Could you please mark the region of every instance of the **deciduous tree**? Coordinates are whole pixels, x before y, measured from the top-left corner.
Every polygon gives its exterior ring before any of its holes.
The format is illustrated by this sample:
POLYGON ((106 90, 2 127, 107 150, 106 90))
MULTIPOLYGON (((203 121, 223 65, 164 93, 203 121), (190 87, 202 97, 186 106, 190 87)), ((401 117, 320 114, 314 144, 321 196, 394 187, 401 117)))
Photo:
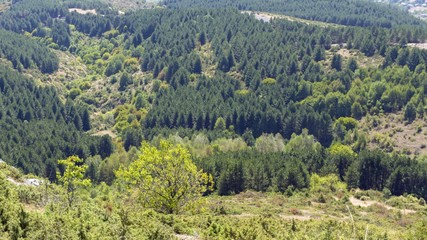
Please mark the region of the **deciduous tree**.
POLYGON ((72 156, 64 160, 58 160, 58 164, 64 165, 65 169, 64 173, 62 175, 58 171, 57 176, 58 181, 63 185, 66 191, 68 207, 71 207, 75 200, 76 196, 75 194, 78 187, 82 187, 89 186, 91 183, 90 179, 84 179, 85 173, 88 166, 86 165, 79 165, 84 161, 76 156, 72 156))
POLYGON ((196 167, 192 161, 188 150, 179 145, 175 146, 166 141, 160 141, 159 149, 144 143, 141 150, 142 153, 136 161, 126 168, 122 168, 116 172, 117 177, 129 185, 138 188, 143 205, 152 208, 160 212, 171 214, 183 212, 183 210, 192 209, 196 204, 200 202, 201 196, 212 184, 212 177, 203 172, 196 167))

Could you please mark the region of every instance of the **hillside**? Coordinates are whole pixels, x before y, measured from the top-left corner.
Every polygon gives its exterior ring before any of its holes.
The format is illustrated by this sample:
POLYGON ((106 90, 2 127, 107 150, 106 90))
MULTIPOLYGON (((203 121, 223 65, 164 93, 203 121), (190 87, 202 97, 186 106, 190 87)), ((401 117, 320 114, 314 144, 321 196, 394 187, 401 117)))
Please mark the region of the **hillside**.
POLYGON ((396 239, 412 239, 424 235, 427 164, 425 143, 426 137, 427 50, 422 48, 427 39, 425 23, 396 8, 364 1, 266 1, 210 1, 170 0, 160 3, 151 1, 13 0, 0 16, 0 159, 9 165, 1 163, 0 184, 11 194, 0 197, 0 232, 0 238, 23 239, 45 235, 49 239, 98 239, 106 235, 113 239, 172 239, 246 239, 246 235, 258 239, 310 239, 320 232, 325 239, 353 238, 396 239), (45 185, 33 189, 24 179, 41 179, 45 185))
POLYGON ((0 182, 2 222, 0 235, 3 239, 28 238, 58 239, 57 238, 79 239, 83 237, 87 239, 116 239, 121 237, 132 238, 169 239, 214 239, 221 238, 228 239, 253 237, 263 239, 281 239, 287 237, 298 239, 320 237, 336 239, 340 238, 353 239, 364 238, 411 239, 422 238, 425 234, 425 226, 420 220, 424 218, 423 214, 426 210, 425 202, 412 196, 402 197, 393 197, 376 191, 357 191, 349 192, 345 190, 345 184, 338 182, 335 177, 322 178, 309 189, 302 192, 296 192, 292 196, 273 193, 246 192, 234 196, 224 197, 211 196, 206 199, 206 208, 196 214, 167 215, 142 208, 128 197, 123 198, 123 193, 117 188, 110 188, 104 184, 79 190, 77 204, 74 209, 69 209, 56 199, 65 200, 65 192, 61 187, 46 180, 24 175, 14 168, 0 162, 0 182))
POLYGON ((232 7, 240 10, 255 11, 259 11, 283 14, 300 18, 344 25, 366 27, 373 26, 390 28, 404 25, 421 26, 426 24, 414 17, 406 13, 400 8, 390 5, 376 3, 371 1, 359 0, 339 0, 327 1, 309 0, 299 1, 285 0, 287 1, 275 0, 261 1, 253 0, 238 1, 228 0, 198 1, 193 0, 166 0, 162 2, 167 6, 174 8, 223 8, 232 7))

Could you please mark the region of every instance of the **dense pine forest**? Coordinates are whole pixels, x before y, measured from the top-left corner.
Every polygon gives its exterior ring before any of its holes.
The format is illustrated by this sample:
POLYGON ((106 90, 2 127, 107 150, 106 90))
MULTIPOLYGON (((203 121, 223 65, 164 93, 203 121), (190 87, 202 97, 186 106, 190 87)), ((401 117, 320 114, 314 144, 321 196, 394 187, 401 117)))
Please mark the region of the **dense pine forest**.
POLYGON ((389 5, 384 5, 376 4, 371 1, 361 0, 334 0, 330 1, 304 0, 300 1, 284 0, 269 0, 265 1, 249 0, 240 0, 236 1, 230 0, 216 0, 208 1, 186 0, 165 0, 164 4, 172 8, 235 8, 241 10, 270 12, 275 13, 279 13, 306 19, 351 26, 368 27, 376 26, 377 27, 390 28, 404 25, 413 26, 421 26, 425 24, 421 21, 405 13, 396 7, 389 5))
POLYGON ((129 0, 124 3, 106 0, 3 0, 0 6, 0 239, 313 239, 423 239, 426 235, 427 163, 426 138, 427 50, 422 46, 427 40, 427 24, 397 7, 363 0, 329 1, 252 0, 244 1, 214 0, 168 0, 160 2, 129 0), (123 11, 123 3, 139 7, 123 11))

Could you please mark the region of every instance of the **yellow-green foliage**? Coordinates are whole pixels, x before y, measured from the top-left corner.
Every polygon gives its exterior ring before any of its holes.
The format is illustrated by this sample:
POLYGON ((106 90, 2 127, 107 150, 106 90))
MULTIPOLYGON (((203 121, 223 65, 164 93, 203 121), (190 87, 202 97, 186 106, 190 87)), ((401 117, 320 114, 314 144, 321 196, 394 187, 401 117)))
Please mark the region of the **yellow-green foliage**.
POLYGON ((19 218, 19 214, 22 213, 22 207, 18 203, 18 196, 16 192, 12 187, 10 182, 8 182, 5 175, 0 171, 0 239, 17 239, 22 236, 19 225, 20 223, 19 218))
POLYGON ((341 117, 337 119, 334 124, 336 126, 338 124, 340 124, 345 127, 346 130, 350 130, 356 128, 358 125, 358 121, 356 119, 349 117, 341 117))
POLYGON ((129 58, 125 60, 124 65, 125 69, 131 72, 136 72, 139 68, 139 63, 137 58, 129 58))
POLYGON ((268 85, 272 85, 276 84, 276 80, 272 78, 267 78, 263 80, 262 83, 263 84, 268 85))
POLYGON ((372 137, 371 141, 378 144, 382 149, 386 149, 388 151, 392 151, 394 146, 395 145, 393 140, 388 136, 384 134, 376 132, 372 137))
POLYGON ((316 152, 320 151, 322 147, 319 142, 315 139, 313 135, 309 135, 307 129, 303 129, 302 133, 300 135, 292 134, 291 138, 287 144, 286 143, 285 150, 286 152, 303 151, 312 151, 316 152))
POLYGON ((72 88, 69 92, 68 96, 72 99, 74 99, 79 96, 82 92, 81 89, 77 88, 72 88))
MULTIPOLYGON (((331 200, 331 204, 312 204, 308 192, 300 192, 289 198, 276 193, 268 194, 248 192, 235 196, 226 197, 212 196, 206 198, 209 207, 207 212, 195 214, 188 212, 184 214, 163 214, 144 208, 130 195, 123 191, 122 185, 116 183, 111 186, 104 184, 94 185, 90 190, 80 189, 76 193, 81 200, 71 208, 64 207, 55 184, 47 183, 46 187, 24 187, 41 198, 34 199, 41 207, 21 203, 18 196, 24 186, 14 185, 7 180, 2 167, 0 174, 0 239, 45 239, 49 240, 62 239, 176 239, 177 233, 189 238, 214 239, 362 239, 366 236, 370 239, 424 239, 427 233, 426 222, 422 215, 425 207, 417 204, 413 196, 395 198, 400 202, 404 201, 405 205, 395 205, 396 208, 411 208, 418 212, 403 215, 395 212, 399 210, 372 211, 368 209, 352 207, 349 202, 343 203, 331 200), (354 221, 349 220, 347 204, 353 215, 354 221), (300 222, 299 218, 308 220, 300 222), (413 208, 409 204, 418 206, 413 208)), ((331 175, 323 177, 313 175, 309 192, 324 194, 345 189, 345 184, 339 182, 336 176, 331 175)))
POLYGON ((137 110, 134 105, 129 104, 125 104, 125 105, 118 106, 114 111, 114 115, 115 123, 114 128, 120 133, 125 129, 129 127, 138 127, 140 126, 140 122, 145 116, 147 112, 145 109, 143 109, 137 110))
POLYGON ((210 142, 206 135, 202 133, 198 133, 198 134, 193 136, 190 141, 188 138, 182 138, 178 135, 171 135, 168 140, 176 144, 180 144, 187 147, 192 155, 198 157, 210 155, 212 152, 212 148, 210 144, 210 142))
POLYGON ((246 143, 243 139, 240 138, 230 139, 221 138, 216 140, 212 143, 214 150, 216 149, 221 152, 231 152, 242 151, 248 148, 247 144, 246 143))
POLYGON ((341 192, 345 192, 347 188, 347 185, 343 182, 339 181, 338 176, 333 174, 322 177, 316 174, 311 175, 310 184, 310 191, 314 193, 335 193, 339 191, 341 192))
POLYGON ((118 30, 114 29, 109 31, 108 31, 104 33, 103 32, 103 37, 108 38, 106 39, 110 39, 118 36, 120 32, 118 30))
POLYGON ((75 199, 75 192, 78 187, 85 187, 90 186, 91 182, 90 179, 84 179, 84 175, 88 166, 86 165, 79 165, 84 161, 76 156, 72 156, 64 160, 58 160, 58 165, 64 165, 65 170, 62 176, 58 171, 57 176, 58 182, 62 184, 67 194, 67 198, 69 207, 71 207, 75 199))
POLYGON ((237 90, 236 93, 238 95, 245 96, 249 94, 250 94, 251 91, 247 89, 240 89, 242 90, 237 90))
POLYGON ((3 162, 4 163, 0 163, 0 174, 5 174, 3 175, 8 176, 14 179, 19 179, 21 178, 23 174, 16 168, 12 167, 7 164, 3 162))
MULTIPOLYGON (((198 133, 197 135, 193 135, 191 139, 187 137, 182 138, 177 134, 172 134, 166 139, 170 142, 177 145, 178 144, 186 147, 194 157, 204 157, 220 152, 232 152, 243 151, 248 149, 247 143, 240 137, 234 138, 220 138, 210 142, 207 136, 202 133, 198 133)), ((152 141, 155 145, 159 145, 162 138, 161 136, 156 136, 152 141)))
POLYGON ((350 146, 344 145, 340 143, 335 143, 328 149, 329 153, 336 156, 347 157, 357 157, 357 155, 352 149, 350 146))
POLYGON ((392 197, 388 200, 385 202, 389 205, 398 208, 406 208, 413 209, 420 205, 425 205, 425 200, 424 202, 422 198, 418 198, 412 195, 409 195, 405 196, 394 196, 392 197))
POLYGON ((212 186, 212 177, 197 169, 196 165, 192 162, 190 154, 187 149, 179 145, 175 146, 168 142, 162 140, 158 149, 145 143, 141 149, 142 153, 136 161, 130 164, 128 168, 124 169, 123 168, 116 172, 118 179, 139 190, 140 199, 144 206, 166 213, 179 213, 185 210, 192 210, 200 203, 202 194, 212 186))

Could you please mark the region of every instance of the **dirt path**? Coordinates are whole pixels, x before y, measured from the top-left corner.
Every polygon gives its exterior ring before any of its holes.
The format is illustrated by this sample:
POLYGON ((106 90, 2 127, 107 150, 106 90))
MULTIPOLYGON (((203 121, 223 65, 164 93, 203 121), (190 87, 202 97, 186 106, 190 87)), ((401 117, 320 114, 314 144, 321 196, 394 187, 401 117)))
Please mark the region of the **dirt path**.
POLYGON ((176 237, 181 240, 199 240, 202 238, 195 236, 180 234, 175 234, 176 237))
POLYGON ((398 209, 396 208, 377 201, 369 200, 360 200, 354 197, 350 197, 349 201, 353 204, 351 205, 367 208, 365 207, 369 207, 373 205, 378 205, 383 207, 388 210, 400 210, 402 214, 411 214, 416 213, 416 211, 409 209, 398 209))

